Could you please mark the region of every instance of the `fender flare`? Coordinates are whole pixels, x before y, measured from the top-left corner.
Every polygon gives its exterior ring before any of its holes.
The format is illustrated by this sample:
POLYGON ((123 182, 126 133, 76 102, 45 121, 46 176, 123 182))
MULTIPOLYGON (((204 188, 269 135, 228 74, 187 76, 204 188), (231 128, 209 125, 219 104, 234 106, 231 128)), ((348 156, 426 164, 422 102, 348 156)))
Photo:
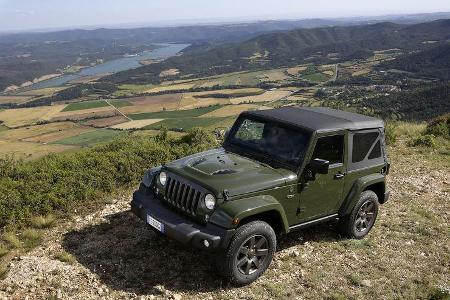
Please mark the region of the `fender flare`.
POLYGON ((277 213, 281 220, 283 231, 287 233, 289 230, 289 224, 284 210, 282 206, 274 197, 267 195, 260 195, 257 196, 241 199, 232 200, 224 203, 211 215, 210 222, 225 228, 235 228, 238 226, 233 224, 233 220, 237 218, 240 220, 263 213, 272 211, 277 213))
POLYGON ((341 217, 349 214, 358 200, 360 195, 368 186, 382 182, 384 183, 385 179, 384 175, 380 174, 371 174, 357 179, 354 183, 352 187, 346 197, 339 211, 338 215, 341 217))

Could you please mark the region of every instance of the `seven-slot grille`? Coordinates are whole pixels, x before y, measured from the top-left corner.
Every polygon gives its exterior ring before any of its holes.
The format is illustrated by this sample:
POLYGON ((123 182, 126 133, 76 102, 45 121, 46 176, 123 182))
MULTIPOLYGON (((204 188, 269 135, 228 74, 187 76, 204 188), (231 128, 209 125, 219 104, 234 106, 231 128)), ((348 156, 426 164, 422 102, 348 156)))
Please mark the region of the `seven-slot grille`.
POLYGON ((176 179, 170 176, 168 177, 165 191, 165 197, 168 202, 174 206, 186 212, 191 215, 196 216, 197 207, 202 195, 201 191, 195 188, 190 184, 176 179))

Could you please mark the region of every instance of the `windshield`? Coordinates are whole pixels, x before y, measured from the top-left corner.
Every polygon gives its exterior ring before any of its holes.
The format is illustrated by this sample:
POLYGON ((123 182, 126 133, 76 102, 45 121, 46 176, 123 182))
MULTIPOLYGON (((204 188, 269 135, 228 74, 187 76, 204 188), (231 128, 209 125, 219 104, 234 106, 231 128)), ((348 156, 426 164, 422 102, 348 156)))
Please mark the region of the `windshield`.
POLYGON ((297 128, 293 128, 278 122, 267 120, 254 119, 249 117, 242 117, 236 121, 236 125, 233 127, 232 131, 227 139, 227 144, 238 147, 245 152, 250 151, 264 156, 270 159, 297 167, 303 160, 306 153, 311 134, 303 130, 297 128))

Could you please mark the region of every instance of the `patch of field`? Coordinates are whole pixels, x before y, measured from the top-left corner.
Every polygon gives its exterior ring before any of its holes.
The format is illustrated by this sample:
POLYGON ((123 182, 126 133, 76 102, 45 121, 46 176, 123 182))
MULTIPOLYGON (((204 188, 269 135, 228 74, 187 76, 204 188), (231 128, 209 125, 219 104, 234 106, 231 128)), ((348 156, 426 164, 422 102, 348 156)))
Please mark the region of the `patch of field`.
POLYGON ((31 99, 33 97, 31 96, 0 96, 0 104, 12 103, 19 104, 24 103, 31 99))
POLYGON ((257 77, 262 81, 267 81, 274 82, 281 81, 291 78, 285 73, 286 69, 276 69, 274 70, 266 71, 261 75, 257 77))
POLYGON ((121 108, 121 111, 125 114, 133 114, 147 112, 154 112, 164 110, 172 110, 177 109, 182 98, 183 94, 170 94, 166 95, 150 96, 145 96, 129 98, 125 100, 133 105, 121 108))
POLYGON ((103 129, 99 129, 93 131, 81 134, 76 136, 70 137, 54 142, 54 144, 67 145, 77 146, 82 147, 87 147, 95 145, 101 143, 107 142, 119 136, 125 132, 115 130, 103 129))
POLYGON ((121 99, 116 99, 118 100, 113 99, 115 100, 108 100, 108 102, 112 105, 117 108, 120 108, 128 106, 132 106, 133 104, 129 101, 121 99))
POLYGON ((145 113, 137 114, 132 114, 128 116, 133 120, 156 119, 168 119, 177 118, 175 119, 182 118, 191 118, 198 117, 218 109, 222 106, 215 106, 205 107, 187 110, 163 111, 145 113))
POLYGON ((166 119, 166 120, 144 127, 144 129, 159 129, 163 127, 170 129, 182 129, 183 131, 191 129, 195 127, 209 127, 214 126, 220 122, 223 118, 202 118, 194 117, 190 118, 188 117, 186 118, 166 119))
POLYGON ((211 80, 213 81, 208 81, 203 83, 199 85, 199 87, 204 88, 208 87, 219 86, 223 85, 223 82, 219 80, 211 80))
POLYGON ((97 128, 103 128, 112 126, 123 123, 129 121, 129 120, 121 115, 120 116, 116 116, 104 118, 88 120, 83 123, 84 125, 91 126, 97 128))
POLYGON ((111 117, 120 116, 120 113, 112 107, 106 107, 102 109, 100 108, 96 109, 60 113, 53 117, 50 121, 80 121, 90 119, 94 119, 107 118, 111 117))
POLYGON ((242 89, 225 89, 212 91, 200 92, 193 93, 193 96, 197 98, 230 98, 235 97, 233 98, 241 97, 257 95, 263 94, 264 90, 260 88, 244 88, 242 89))
POLYGON ((68 137, 77 135, 86 132, 91 131, 94 129, 71 122, 59 122, 57 123, 52 123, 40 125, 36 125, 32 126, 13 129, 0 133, 0 137, 2 140, 17 141, 23 141, 41 143, 48 143, 68 137))
POLYGON ((365 75, 369 73, 370 73, 370 69, 363 69, 359 70, 355 72, 352 73, 352 76, 360 76, 365 75))
POLYGON ((148 90, 155 86, 152 84, 143 85, 131 84, 124 84, 118 86, 118 91, 114 92, 112 95, 116 97, 128 96, 143 93, 148 90))
POLYGON ((32 159, 36 159, 42 157, 51 153, 57 153, 73 149, 76 147, 64 145, 41 144, 37 143, 5 140, 0 139, 0 156, 9 155, 14 155, 18 159, 22 158, 27 160, 32 159))
POLYGON ((181 72, 178 69, 174 68, 172 69, 163 70, 159 75, 159 77, 166 77, 175 76, 179 74, 181 72))
POLYGON ((334 71, 330 70, 325 71, 321 72, 326 75, 331 77, 332 76, 334 75, 334 71))
POLYGON ((276 101, 287 96, 291 94, 291 92, 287 90, 274 90, 272 91, 268 91, 263 94, 254 96, 244 97, 232 99, 230 101, 232 104, 249 103, 265 102, 276 101))
POLYGON ((5 126, 0 124, 0 132, 3 132, 8 130, 9 129, 5 126))
POLYGON ((110 128, 115 129, 125 130, 134 129, 139 129, 145 127, 149 125, 163 121, 165 119, 145 119, 141 120, 136 120, 130 121, 116 125, 115 125, 110 128))
POLYGON ((307 68, 307 66, 298 66, 290 68, 289 68, 286 70, 289 75, 293 76, 297 75, 301 72, 305 71, 307 68))
POLYGON ((185 83, 187 84, 183 84, 167 85, 168 86, 162 85, 146 90, 145 93, 157 93, 165 91, 184 90, 188 90, 194 87, 196 85, 193 83, 185 83))
POLYGON ((327 81, 330 77, 326 75, 323 73, 315 73, 311 74, 303 75, 302 77, 307 80, 312 82, 319 83, 327 81))
POLYGON ((55 105, 51 106, 46 106, 29 108, 9 109, 0 112, 0 121, 3 121, 6 126, 11 127, 16 127, 26 125, 30 125, 35 123, 39 121, 44 121, 52 119, 56 115, 62 110, 64 109, 65 105, 55 105))
POLYGON ((230 104, 230 99, 226 98, 198 98, 194 96, 198 93, 185 93, 182 98, 178 106, 179 109, 191 109, 209 106, 216 105, 223 105, 230 104))
POLYGON ((223 107, 203 115, 200 117, 227 117, 239 115, 241 112, 251 110, 258 108, 258 105, 252 104, 243 104, 239 105, 227 105, 223 107))
POLYGON ((17 93, 17 95, 26 96, 49 96, 54 94, 55 93, 67 88, 68 87, 48 87, 50 88, 46 88, 31 90, 17 93))
POLYGON ((73 111, 83 110, 90 109, 105 107, 110 106, 103 100, 97 100, 93 101, 88 101, 73 103, 68 104, 62 111, 62 112, 73 111))

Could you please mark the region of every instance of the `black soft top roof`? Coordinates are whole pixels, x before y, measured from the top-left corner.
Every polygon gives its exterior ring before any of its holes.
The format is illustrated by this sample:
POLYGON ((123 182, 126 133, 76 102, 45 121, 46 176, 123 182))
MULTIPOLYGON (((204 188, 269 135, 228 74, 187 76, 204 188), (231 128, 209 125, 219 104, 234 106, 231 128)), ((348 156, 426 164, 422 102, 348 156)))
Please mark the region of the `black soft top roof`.
POLYGON ((358 114, 333 109, 324 107, 311 107, 288 106, 277 109, 261 110, 244 112, 243 115, 247 115, 272 119, 309 129, 312 131, 327 131, 343 129, 352 130, 375 128, 379 128, 384 126, 383 121, 379 119, 358 114))

